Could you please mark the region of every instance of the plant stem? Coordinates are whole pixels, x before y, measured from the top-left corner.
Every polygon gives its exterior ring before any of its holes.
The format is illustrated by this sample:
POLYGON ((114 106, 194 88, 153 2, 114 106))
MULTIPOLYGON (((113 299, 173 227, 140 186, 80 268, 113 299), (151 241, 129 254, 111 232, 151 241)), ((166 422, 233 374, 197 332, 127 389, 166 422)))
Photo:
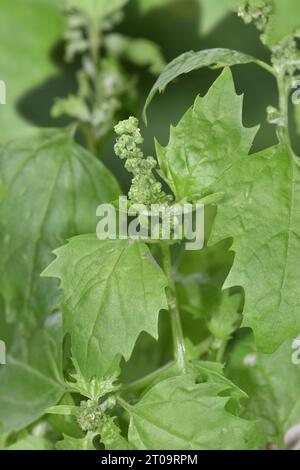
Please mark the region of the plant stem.
POLYGON ((125 384, 121 387, 120 392, 125 393, 130 393, 137 392, 147 387, 153 383, 156 379, 160 377, 165 373, 172 369, 176 363, 174 361, 169 363, 140 379, 128 384, 125 384))
POLYGON ((277 132, 280 143, 286 146, 290 153, 291 157, 295 157, 290 137, 289 126, 289 97, 291 89, 290 82, 286 76, 284 70, 277 72, 277 81, 279 97, 279 108, 280 114, 283 120, 283 123, 277 126, 277 132))
POLYGON ((227 345, 227 342, 225 341, 223 341, 222 344, 218 350, 216 356, 216 361, 222 364, 223 360, 227 345))
POLYGON ((174 348, 174 354, 175 358, 179 365, 180 369, 184 372, 186 371, 186 365, 185 350, 184 339, 181 322, 176 292, 175 285, 172 274, 172 264, 169 244, 163 241, 160 245, 162 254, 164 270, 168 280, 167 297, 169 309, 171 317, 171 322, 173 338, 174 348))

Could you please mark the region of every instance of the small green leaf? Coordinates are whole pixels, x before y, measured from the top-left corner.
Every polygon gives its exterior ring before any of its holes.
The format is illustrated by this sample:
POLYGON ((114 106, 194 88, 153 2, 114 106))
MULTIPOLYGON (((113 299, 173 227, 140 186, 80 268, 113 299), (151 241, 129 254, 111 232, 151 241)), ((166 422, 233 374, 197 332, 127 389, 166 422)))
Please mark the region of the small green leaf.
POLYGON ((165 148, 158 147, 158 155, 163 176, 174 192, 181 198, 183 194, 202 192, 207 195, 225 191, 225 197, 219 201, 217 215, 210 240, 210 245, 232 237, 234 238, 232 249, 235 253, 234 265, 223 287, 243 286, 245 293, 245 300, 243 325, 253 328, 258 348, 263 352, 272 352, 288 339, 297 336, 300 330, 300 319, 298 314, 300 303, 297 289, 300 272, 299 264, 296 260, 300 247, 299 236, 300 216, 298 209, 300 202, 300 168, 298 159, 291 156, 288 149, 282 146, 271 148, 254 155, 248 155, 256 130, 244 128, 242 124, 242 98, 236 95, 231 74, 226 69, 212 87, 205 98, 196 100, 194 107, 187 113, 177 127, 172 129, 169 146, 165 148))
MULTIPOLYGON (((6 83, 6 102, 4 106, 0 105, 0 141, 4 142, 30 134, 35 131, 34 126, 25 120, 17 110, 19 102, 26 93, 41 85, 49 78, 56 74, 58 69, 51 59, 51 52, 55 45, 60 39, 64 30, 64 19, 59 9, 53 4, 53 0, 13 0, 1 0, 0 58, 0 79, 6 83), (13 29, 18 30, 18 35, 12 34, 13 29)), ((31 100, 31 108, 32 114, 36 114, 41 109, 41 99, 31 100)))
POLYGON ((88 380, 95 375, 102 377, 116 366, 122 355, 128 361, 136 341, 142 330, 157 338, 157 325, 159 310, 167 308, 165 289, 167 282, 165 276, 153 259, 145 244, 128 240, 121 241, 113 240, 100 241, 93 234, 72 238, 67 245, 56 250, 57 258, 44 273, 45 276, 59 277, 64 295, 63 303, 64 325, 65 331, 71 334, 73 354, 84 377, 88 380))

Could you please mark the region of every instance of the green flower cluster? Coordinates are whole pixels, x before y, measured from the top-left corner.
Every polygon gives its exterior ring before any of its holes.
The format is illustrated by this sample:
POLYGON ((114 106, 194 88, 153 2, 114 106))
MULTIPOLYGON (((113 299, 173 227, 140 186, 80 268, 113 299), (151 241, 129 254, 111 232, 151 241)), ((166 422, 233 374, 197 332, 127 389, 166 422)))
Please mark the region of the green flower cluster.
POLYGON ((113 408, 116 404, 116 400, 114 396, 110 396, 106 401, 101 404, 99 404, 97 400, 92 400, 82 401, 80 405, 77 417, 77 421, 80 427, 84 431, 89 432, 94 432, 101 431, 102 428, 107 429, 108 424, 111 418, 104 413, 109 410, 113 408))
POLYGON ((83 431, 93 431, 93 432, 97 431, 101 422, 102 416, 102 412, 99 407, 98 403, 92 400, 89 400, 81 402, 77 419, 78 424, 83 431))
POLYGON ((260 31, 264 31, 268 23, 269 17, 272 12, 272 2, 269 0, 249 0, 245 2, 245 5, 240 7, 238 11, 238 15, 243 19, 246 24, 253 22, 260 31))
POLYGON ((160 183, 155 179, 153 172, 157 166, 156 160, 152 157, 145 158, 140 146, 144 141, 138 126, 139 124, 137 118, 131 117, 127 120, 122 121, 115 127, 115 131, 118 136, 114 149, 117 156, 122 159, 126 159, 125 168, 134 175, 131 187, 128 194, 130 201, 134 204, 142 204, 149 206, 152 204, 167 204, 172 202, 173 198, 165 194, 160 183))
POLYGON ((276 71, 282 75, 285 75, 292 78, 297 70, 299 70, 300 58, 300 54, 297 43, 297 40, 300 36, 300 32, 299 32, 289 37, 273 48, 272 53, 272 62, 274 67, 276 71))

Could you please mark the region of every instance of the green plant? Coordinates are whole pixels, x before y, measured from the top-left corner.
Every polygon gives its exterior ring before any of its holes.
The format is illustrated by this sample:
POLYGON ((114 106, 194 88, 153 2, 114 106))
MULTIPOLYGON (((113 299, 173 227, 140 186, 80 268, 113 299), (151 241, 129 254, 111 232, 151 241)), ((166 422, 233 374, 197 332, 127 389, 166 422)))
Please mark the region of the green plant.
MULTIPOLYGON (((292 445, 285 434, 300 421, 299 370, 292 362, 292 341, 300 332, 298 284, 300 272, 297 256, 300 246, 299 227, 300 167, 290 139, 289 98, 299 71, 300 55, 297 47, 298 25, 288 23, 279 35, 276 21, 280 11, 280 0, 227 1, 225 10, 238 7, 240 17, 254 21, 271 53, 271 62, 267 63, 243 53, 226 49, 216 49, 185 53, 166 66, 147 98, 144 116, 157 91, 162 91, 177 77, 203 67, 223 68, 222 72, 204 97, 197 97, 193 105, 171 130, 169 142, 165 147, 156 142, 157 160, 142 151, 143 139, 137 118, 131 117, 116 124, 115 153, 133 176, 126 208, 137 210, 141 227, 145 221, 143 208, 160 203, 166 212, 176 205, 203 203, 206 208, 206 244, 202 251, 186 252, 182 243, 170 240, 116 239, 99 240, 96 236, 95 210, 98 204, 116 200, 121 192, 115 177, 90 153, 74 142, 74 127, 46 132, 40 136, 11 143, 1 148, 0 255, 3 272, 0 276, 0 287, 6 319, 0 327, 8 339, 10 352, 7 365, 1 370, 0 399, 1 447, 6 448, 108 449, 113 450, 144 449, 265 449, 269 445, 285 448, 292 445), (250 153, 258 128, 244 128, 242 117, 243 98, 237 95, 230 66, 254 63, 277 81, 279 96, 278 107, 268 107, 267 119, 276 129, 279 144, 256 153, 250 153), (137 367, 142 373, 132 374, 137 367)), ((115 108, 110 102, 109 109, 112 113, 102 126, 89 121, 87 145, 97 153, 99 141, 115 119, 115 108), (90 145, 91 135, 98 144, 90 145)), ((99 61, 99 43, 94 55, 84 36, 68 32, 70 52, 83 51, 94 64, 99 61)), ((81 109, 87 102, 81 93, 77 97, 56 103, 56 110, 64 108, 70 113, 70 101, 79 100, 81 109)), ((87 101, 97 107, 96 82, 92 80, 87 101)), ((215 24, 216 1, 202 3, 210 8, 210 25, 215 24)), ((73 7, 89 6, 89 2, 72 0, 73 7)), ((285 7, 297 8, 293 0, 285 0, 285 7)), ((97 75, 101 81, 105 72, 101 63, 97 75)), ((73 113, 82 126, 84 119, 77 113, 73 113)), ((111 1, 109 5, 121 6, 124 2, 111 1)))

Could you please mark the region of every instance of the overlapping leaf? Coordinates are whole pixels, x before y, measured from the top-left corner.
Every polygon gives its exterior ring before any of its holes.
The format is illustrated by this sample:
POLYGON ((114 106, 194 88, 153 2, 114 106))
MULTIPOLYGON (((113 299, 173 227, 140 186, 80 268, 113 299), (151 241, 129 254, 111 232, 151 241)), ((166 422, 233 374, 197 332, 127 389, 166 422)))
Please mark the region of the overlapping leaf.
POLYGON ((61 284, 64 294, 63 307, 65 331, 71 335, 73 353, 85 378, 89 379, 94 375, 102 376, 109 372, 123 355, 128 360, 138 337, 142 330, 157 338, 157 327, 159 310, 167 308, 165 292, 167 282, 163 273, 152 257, 146 245, 138 242, 110 240, 100 241, 93 234, 72 238, 67 245, 56 250, 57 258, 43 275, 61 278, 61 284))
POLYGON ((241 450, 263 448, 264 441, 257 432, 255 423, 242 419, 226 409, 230 400, 230 383, 209 381, 205 383, 195 383, 194 377, 190 375, 185 375, 167 379, 157 384, 146 393, 136 405, 126 407, 131 419, 129 429, 129 441, 138 449, 190 450, 225 449, 241 450))
POLYGON ((0 171, 3 182, 9 195, 0 202, 0 262, 2 266, 0 277, 0 291, 5 301, 6 315, 9 320, 17 319, 29 326, 42 322, 44 317, 57 303, 57 283, 53 280, 41 279, 40 275, 52 259, 52 250, 63 244, 67 237, 94 230, 96 226, 96 207, 101 203, 116 199, 119 193, 119 188, 114 178, 105 167, 81 147, 75 144, 69 132, 56 130, 47 132, 35 138, 22 140, 8 145, 0 150, 0 171))
POLYGON ((287 339, 297 336, 300 330, 299 308, 300 304, 297 286, 299 282, 300 270, 297 256, 300 246, 299 237, 300 215, 298 208, 300 201, 300 172, 298 160, 291 156, 287 148, 280 146, 272 148, 255 155, 247 156, 255 131, 242 127, 242 104, 241 97, 237 97, 229 70, 225 70, 204 99, 198 98, 193 108, 189 110, 177 127, 172 129, 169 145, 164 149, 158 146, 158 154, 163 175, 177 196, 191 195, 195 192, 202 195, 213 193, 225 192, 225 196, 218 206, 218 214, 214 225, 211 243, 217 242, 224 238, 233 237, 234 241, 232 247, 235 252, 234 264, 224 287, 242 286, 245 290, 244 326, 250 326, 254 330, 258 348, 266 352, 271 352, 287 339))

